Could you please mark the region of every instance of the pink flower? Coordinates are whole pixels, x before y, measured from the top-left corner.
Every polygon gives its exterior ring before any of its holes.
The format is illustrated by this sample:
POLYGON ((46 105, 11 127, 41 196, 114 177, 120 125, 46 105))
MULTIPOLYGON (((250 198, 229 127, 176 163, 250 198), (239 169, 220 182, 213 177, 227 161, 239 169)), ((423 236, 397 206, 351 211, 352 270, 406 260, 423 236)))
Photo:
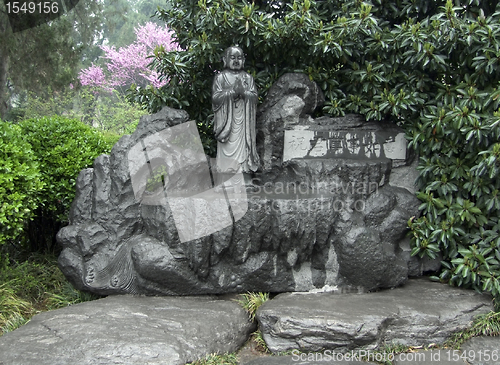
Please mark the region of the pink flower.
POLYGON ((157 88, 165 85, 166 81, 160 81, 158 73, 147 66, 152 62, 148 56, 153 54, 154 49, 158 46, 163 46, 166 51, 178 49, 178 45, 173 40, 173 32, 169 30, 166 26, 162 27, 150 22, 142 26, 138 26, 135 30, 137 40, 128 46, 117 49, 112 46, 101 46, 101 48, 106 54, 102 57, 107 60, 106 67, 106 71, 97 66, 93 65, 87 69, 80 72, 79 77, 82 85, 96 86, 109 90, 134 83, 143 86, 150 84, 157 88))

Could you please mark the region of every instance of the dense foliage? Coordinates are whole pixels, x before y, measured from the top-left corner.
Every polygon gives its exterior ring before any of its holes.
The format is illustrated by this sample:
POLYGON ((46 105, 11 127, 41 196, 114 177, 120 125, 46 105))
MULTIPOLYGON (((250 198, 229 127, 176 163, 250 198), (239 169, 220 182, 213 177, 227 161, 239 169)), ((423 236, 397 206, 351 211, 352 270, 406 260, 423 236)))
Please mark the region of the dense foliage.
MULTIPOLYGON (((111 145, 100 132, 78 121, 61 117, 45 117, 43 118, 26 120, 14 125, 4 122, 0 124, 0 201, 0 244, 10 243, 20 247, 28 241, 31 251, 55 250, 55 234, 67 221, 67 217, 71 203, 74 199, 76 178, 81 170, 92 165, 94 159, 100 154, 109 152, 111 145)), ((5 257, 0 263, 5 266, 5 257)))
POLYGON ((110 134, 115 134, 119 137, 125 133, 132 133, 141 116, 147 113, 137 105, 130 104, 124 95, 115 90, 111 93, 103 92, 102 88, 94 87, 71 87, 71 86, 49 98, 39 96, 33 93, 28 93, 24 96, 20 106, 15 109, 16 117, 12 120, 17 121, 25 119, 48 117, 55 115, 61 115, 70 119, 76 119, 105 133, 110 134))
POLYGON ((76 178, 81 170, 92 165, 93 161, 98 155, 108 152, 110 148, 100 132, 78 121, 61 117, 45 117, 43 118, 26 120, 19 123, 25 140, 32 146, 34 157, 42 173, 41 180, 44 186, 37 196, 38 207, 35 212, 35 217, 29 222, 28 231, 29 241, 33 251, 54 247, 56 233, 66 221, 70 206, 74 198, 76 178))
POLYGON ((137 88, 131 92, 130 99, 139 102, 151 112, 165 105, 186 109, 199 123, 207 141, 211 134, 211 85, 214 73, 222 68, 221 56, 224 48, 237 43, 247 52, 246 69, 255 77, 262 99, 273 82, 285 72, 304 72, 322 88, 327 100, 322 112, 332 115, 342 115, 347 112, 361 113, 368 119, 389 119, 405 127, 411 145, 420 155, 420 192, 422 217, 410 219, 414 247, 413 254, 435 256, 440 252, 445 263, 441 278, 454 284, 489 291, 500 298, 500 206, 498 170, 500 166, 499 124, 500 116, 500 8, 495 1, 471 0, 400 0, 396 1, 322 0, 267 1, 211 0, 169 0, 159 15, 176 34, 176 40, 182 50, 169 53, 160 47, 155 50, 152 64, 168 84, 158 89, 137 88))
MULTIPOLYGON (((41 96, 50 84, 53 91, 58 91, 70 83, 74 78, 82 58, 88 56, 87 51, 89 46, 93 44, 102 32, 105 21, 110 16, 110 10, 104 7, 104 3, 109 4, 118 0, 106 0, 104 1, 80 1, 67 13, 47 23, 23 31, 13 32, 9 22, 5 2, 0 2, 0 118, 6 119, 9 115, 10 110, 19 95, 27 91, 34 92, 41 96)), ((44 97, 51 97, 50 93, 44 97)), ((62 5, 59 1, 59 5, 62 10, 62 5)))
POLYGON ((23 232, 25 221, 29 219, 37 205, 36 200, 37 195, 43 187, 43 183, 40 179, 41 175, 31 147, 22 137, 22 132, 20 127, 6 122, 0 121, 0 246, 8 241, 18 238, 23 232))

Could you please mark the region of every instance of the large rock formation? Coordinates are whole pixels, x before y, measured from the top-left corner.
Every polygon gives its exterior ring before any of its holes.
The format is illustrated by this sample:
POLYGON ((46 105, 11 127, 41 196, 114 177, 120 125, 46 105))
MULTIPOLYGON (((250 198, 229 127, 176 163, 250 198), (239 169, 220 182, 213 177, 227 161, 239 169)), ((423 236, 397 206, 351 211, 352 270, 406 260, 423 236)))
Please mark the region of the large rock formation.
POLYGON ((303 75, 287 74, 273 87, 258 114, 257 141, 262 167, 258 173, 244 178, 252 181, 254 187, 244 192, 221 191, 212 185, 212 175, 202 151, 197 133, 185 112, 167 108, 154 115, 143 117, 134 133, 121 138, 109 155, 98 156, 92 168, 81 171, 77 181, 77 193, 70 212, 70 224, 59 232, 57 237, 63 248, 59 261, 61 269, 77 288, 102 294, 129 293, 179 295, 256 291, 277 292, 310 290, 327 286, 360 286, 368 290, 401 285, 406 281, 409 274, 421 274, 422 266, 409 257, 405 240, 407 219, 418 214, 418 200, 406 189, 389 185, 392 167, 411 164, 402 131, 390 123, 368 123, 358 116, 312 119, 311 114, 323 99, 318 87, 303 75))

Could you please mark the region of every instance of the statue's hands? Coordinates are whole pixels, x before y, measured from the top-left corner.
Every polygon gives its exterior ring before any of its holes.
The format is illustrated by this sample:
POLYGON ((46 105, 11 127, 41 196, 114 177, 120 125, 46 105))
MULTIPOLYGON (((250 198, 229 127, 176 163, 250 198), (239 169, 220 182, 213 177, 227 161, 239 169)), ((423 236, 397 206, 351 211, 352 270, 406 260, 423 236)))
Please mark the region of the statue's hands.
POLYGON ((245 91, 245 87, 244 87, 242 82, 241 79, 237 78, 234 85, 233 89, 235 94, 235 99, 237 99, 244 96, 245 91))

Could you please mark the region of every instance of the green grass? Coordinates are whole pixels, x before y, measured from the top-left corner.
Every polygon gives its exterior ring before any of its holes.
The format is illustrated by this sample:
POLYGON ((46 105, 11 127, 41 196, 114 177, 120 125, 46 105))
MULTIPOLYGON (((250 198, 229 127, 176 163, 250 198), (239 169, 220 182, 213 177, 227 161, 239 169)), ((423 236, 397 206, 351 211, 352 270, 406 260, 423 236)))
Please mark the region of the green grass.
POLYGON ((268 348, 266 343, 263 337, 262 333, 260 329, 252 333, 251 338, 255 343, 256 345, 256 349, 263 353, 266 353, 271 354, 271 352, 268 348))
POLYGON ((466 341, 473 337, 480 336, 500 336, 500 312, 493 312, 493 311, 486 314, 480 315, 475 318, 472 323, 467 329, 458 332, 452 335, 450 339, 444 344, 444 347, 452 348, 457 349, 466 341))
POLYGON ((100 298, 95 295, 78 291, 74 289, 57 266, 57 258, 53 255, 41 255, 35 254, 23 262, 12 263, 0 270, 0 335, 13 330, 28 322, 32 316, 40 312, 61 308, 69 305, 100 298))
POLYGON ((235 301, 242 306, 248 313, 252 321, 255 319, 256 312, 259 307, 264 303, 269 300, 269 293, 261 293, 263 292, 256 293, 252 292, 248 292, 248 293, 240 295, 240 299, 235 301))
POLYGON ((221 354, 223 355, 213 354, 207 355, 204 359, 198 360, 190 364, 195 365, 238 365, 238 358, 236 354, 232 353, 228 354, 221 354))
MULTIPOLYGON (((246 310, 251 320, 254 321, 258 308, 263 304, 270 299, 269 293, 256 292, 249 292, 244 294, 240 294, 240 298, 235 301, 246 310)), ((264 340, 260 329, 251 334, 251 340, 256 343, 256 348, 263 353, 270 353, 264 340)))

